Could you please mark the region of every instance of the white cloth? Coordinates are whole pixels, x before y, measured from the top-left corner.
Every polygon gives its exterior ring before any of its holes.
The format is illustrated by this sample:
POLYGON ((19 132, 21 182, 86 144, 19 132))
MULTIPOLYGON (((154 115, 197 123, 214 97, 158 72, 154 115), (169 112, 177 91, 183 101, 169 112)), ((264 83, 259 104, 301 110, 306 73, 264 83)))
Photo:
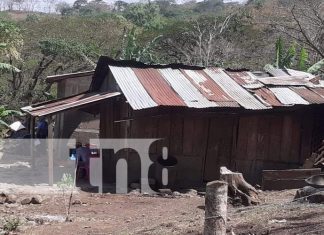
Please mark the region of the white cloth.
POLYGON ((17 121, 13 123, 9 126, 11 130, 16 131, 18 131, 22 129, 25 129, 25 126, 19 121, 17 121))

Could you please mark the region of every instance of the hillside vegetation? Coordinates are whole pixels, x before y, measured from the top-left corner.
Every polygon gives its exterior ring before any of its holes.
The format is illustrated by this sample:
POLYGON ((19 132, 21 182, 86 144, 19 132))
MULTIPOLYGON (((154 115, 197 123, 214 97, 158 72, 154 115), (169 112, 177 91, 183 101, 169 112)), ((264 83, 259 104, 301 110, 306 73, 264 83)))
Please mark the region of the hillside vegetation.
POLYGON ((324 3, 320 0, 250 0, 245 5, 233 4, 224 4, 222 0, 206 0, 201 2, 189 1, 179 4, 172 0, 158 0, 145 3, 128 3, 117 0, 112 6, 100 0, 77 0, 72 6, 61 2, 49 9, 49 13, 26 12, 20 5, 13 5, 0 12, 0 103, 12 108, 17 108, 27 104, 53 98, 54 90, 44 82, 44 78, 49 75, 89 70, 93 69, 100 55, 106 55, 118 59, 132 59, 149 63, 170 63, 177 62, 205 66, 217 66, 260 70, 267 64, 305 70, 318 61, 315 73, 320 73, 324 56, 324 3))

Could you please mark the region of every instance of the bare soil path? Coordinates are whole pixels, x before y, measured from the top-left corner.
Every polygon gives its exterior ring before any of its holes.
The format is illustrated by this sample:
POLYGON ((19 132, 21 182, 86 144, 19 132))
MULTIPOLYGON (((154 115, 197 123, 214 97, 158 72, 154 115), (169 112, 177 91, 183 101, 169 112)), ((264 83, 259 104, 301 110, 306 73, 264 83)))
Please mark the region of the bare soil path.
MULTIPOLYGON (((65 210, 62 196, 58 194, 42 195, 43 203, 36 205, 4 204, 0 205, 0 218, 20 218, 21 224, 15 233, 22 234, 65 234, 70 235, 75 234, 79 235, 88 234, 202 234, 204 218, 204 197, 196 195, 182 195, 175 198, 157 197, 152 197, 140 195, 119 195, 107 194, 101 195, 81 192, 73 199, 78 203, 72 206, 72 222, 63 222, 65 210)), ((324 205, 292 202, 295 190, 276 192, 265 192, 261 193, 262 201, 261 206, 247 207, 235 207, 229 206, 229 218, 228 227, 236 234, 324 234, 324 205)), ((17 200, 26 196, 20 193, 17 200)))

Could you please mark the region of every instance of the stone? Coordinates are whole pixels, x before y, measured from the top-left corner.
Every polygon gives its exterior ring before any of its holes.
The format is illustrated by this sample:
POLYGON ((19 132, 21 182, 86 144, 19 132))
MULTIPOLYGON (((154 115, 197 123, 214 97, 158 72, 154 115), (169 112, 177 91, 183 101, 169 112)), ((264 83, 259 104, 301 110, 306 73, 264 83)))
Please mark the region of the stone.
POLYGON ((176 197, 180 197, 181 195, 181 193, 177 191, 175 191, 171 194, 176 197))
POLYGON ((198 193, 197 190, 193 189, 191 189, 186 193, 189 195, 193 196, 197 196, 198 193))
POLYGON ((31 204, 41 204, 42 200, 43 199, 39 196, 33 196, 31 199, 31 204))
POLYGON ((31 202, 31 198, 27 198, 29 197, 25 198, 20 201, 21 205, 29 205, 31 202))
POLYGON ((1 193, 0 196, 0 204, 4 204, 5 203, 7 199, 7 195, 3 193, 1 193))
POLYGON ((13 195, 9 195, 6 197, 6 201, 5 202, 9 204, 11 204, 16 203, 17 199, 17 196, 13 195))
POLYGON ((81 205, 82 204, 81 200, 77 199, 73 201, 72 204, 73 205, 81 205))
POLYGON ((172 190, 170 189, 158 189, 158 191, 162 194, 172 195, 172 190))

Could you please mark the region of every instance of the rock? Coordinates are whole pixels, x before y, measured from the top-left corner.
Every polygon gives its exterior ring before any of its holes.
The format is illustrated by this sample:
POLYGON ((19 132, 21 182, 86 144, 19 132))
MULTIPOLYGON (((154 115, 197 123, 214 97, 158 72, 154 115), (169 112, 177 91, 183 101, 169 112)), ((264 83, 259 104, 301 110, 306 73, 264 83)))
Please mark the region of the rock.
POLYGON ((162 194, 172 195, 172 190, 170 189, 158 189, 158 191, 162 194))
POLYGON ((31 198, 25 198, 20 201, 21 205, 29 205, 31 202, 31 198))
POLYGON ((198 194, 197 190, 193 189, 190 189, 186 194, 193 196, 197 196, 198 194))
POLYGON ((177 191, 175 191, 171 194, 175 197, 180 197, 181 195, 181 193, 177 191))
POLYGON ((139 189, 135 189, 131 191, 128 193, 131 195, 140 195, 141 193, 139 189))
POLYGON ((73 205, 81 205, 82 204, 81 200, 77 199, 73 201, 72 204, 73 205))
POLYGON ((7 195, 3 193, 1 193, 0 196, 0 204, 4 204, 5 203, 7 199, 7 195))
POLYGON ((41 204, 42 200, 43 199, 39 196, 35 196, 31 198, 31 204, 41 204))
POLYGON ((9 204, 11 204, 16 203, 17 199, 17 196, 13 195, 8 195, 6 198, 5 202, 9 204))

